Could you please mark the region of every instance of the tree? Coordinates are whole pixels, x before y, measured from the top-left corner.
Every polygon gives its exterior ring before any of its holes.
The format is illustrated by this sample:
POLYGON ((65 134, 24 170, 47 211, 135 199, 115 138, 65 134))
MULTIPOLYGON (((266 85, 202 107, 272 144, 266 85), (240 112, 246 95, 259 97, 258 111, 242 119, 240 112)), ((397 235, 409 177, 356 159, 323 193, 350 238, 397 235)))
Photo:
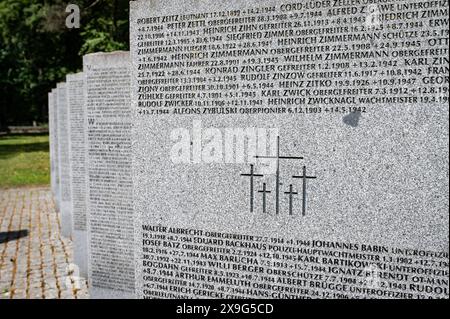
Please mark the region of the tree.
POLYGON ((29 0, 1 0, 0 5, 0 85, 1 89, 0 106, 0 131, 8 125, 25 125, 35 121, 42 123, 47 121, 47 93, 59 82, 64 81, 66 74, 82 70, 82 54, 101 51, 128 50, 129 45, 128 16, 128 0, 90 0, 70 1, 80 7, 81 19, 80 29, 68 29, 65 24, 67 2, 60 0, 49 1, 29 0))

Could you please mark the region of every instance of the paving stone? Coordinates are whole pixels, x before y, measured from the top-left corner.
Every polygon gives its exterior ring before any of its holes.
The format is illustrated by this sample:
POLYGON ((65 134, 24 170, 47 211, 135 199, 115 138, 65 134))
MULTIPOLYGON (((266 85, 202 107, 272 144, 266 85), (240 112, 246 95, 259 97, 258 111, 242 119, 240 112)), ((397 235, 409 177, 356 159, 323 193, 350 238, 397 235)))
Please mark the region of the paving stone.
POLYGON ((58 292, 58 290, 56 289, 51 289, 49 290, 45 290, 44 297, 45 295, 45 299, 59 299, 58 292))
POLYGON ((42 298, 53 299, 63 298, 72 299, 85 299, 89 297, 86 280, 82 277, 76 287, 80 289, 75 294, 70 284, 66 285, 65 281, 68 275, 68 265, 73 262, 72 243, 70 239, 61 238, 58 214, 55 209, 54 202, 49 188, 43 187, 26 187, 28 188, 0 189, 0 232, 9 232, 21 230, 28 230, 28 235, 15 239, 10 239, 0 245, 0 299, 20 299, 25 298, 38 299, 42 298))

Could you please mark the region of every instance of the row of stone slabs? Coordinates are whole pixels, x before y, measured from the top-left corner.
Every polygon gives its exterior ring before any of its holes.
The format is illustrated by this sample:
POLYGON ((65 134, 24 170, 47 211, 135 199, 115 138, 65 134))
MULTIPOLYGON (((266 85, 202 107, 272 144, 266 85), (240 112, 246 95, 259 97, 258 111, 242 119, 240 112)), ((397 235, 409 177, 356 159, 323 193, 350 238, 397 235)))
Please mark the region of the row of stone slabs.
MULTIPOLYGON (((63 235, 74 239, 74 259, 81 275, 89 278, 90 293, 92 298, 135 298, 135 262, 133 237, 135 233, 133 227, 142 228, 141 220, 134 226, 133 221, 133 182, 130 172, 132 168, 131 135, 130 60, 128 52, 116 52, 85 55, 83 73, 68 75, 65 83, 61 83, 49 94, 52 188, 61 217, 63 235)), ((172 225, 181 224, 195 226, 195 216, 189 216, 188 220, 170 221, 172 225)), ((241 176, 258 175, 251 172, 247 174, 242 172, 241 176)), ((286 230, 291 226, 285 225, 286 230)))
POLYGON ((60 213, 62 235, 73 239, 74 247, 74 261, 81 276, 89 279, 91 297, 130 297, 134 289, 132 226, 131 180, 130 119, 130 61, 128 52, 90 54, 84 57, 84 67, 82 73, 67 75, 65 83, 60 83, 49 94, 49 114, 51 181, 51 188, 55 198, 56 206, 60 213), (118 238, 107 236, 114 233, 118 238), (120 292, 113 293, 111 287, 120 292), (87 216, 88 211, 96 212, 87 216))

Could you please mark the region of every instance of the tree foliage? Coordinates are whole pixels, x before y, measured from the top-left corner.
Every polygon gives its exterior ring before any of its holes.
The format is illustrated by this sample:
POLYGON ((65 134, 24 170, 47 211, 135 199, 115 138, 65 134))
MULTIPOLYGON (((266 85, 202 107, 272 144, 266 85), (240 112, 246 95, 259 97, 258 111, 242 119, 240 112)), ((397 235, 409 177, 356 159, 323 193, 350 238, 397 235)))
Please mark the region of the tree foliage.
POLYGON ((93 52, 108 52, 116 50, 128 50, 129 37, 128 33, 129 25, 128 0, 73 0, 69 1, 57 0, 50 1, 40 0, 0 0, 0 132, 6 125, 27 125, 34 121, 42 123, 47 122, 47 94, 57 82, 64 81, 66 74, 80 71, 82 67, 82 55, 93 52), (65 10, 69 3, 77 4, 80 9, 81 23, 78 29, 67 29, 65 22, 68 14, 65 10))

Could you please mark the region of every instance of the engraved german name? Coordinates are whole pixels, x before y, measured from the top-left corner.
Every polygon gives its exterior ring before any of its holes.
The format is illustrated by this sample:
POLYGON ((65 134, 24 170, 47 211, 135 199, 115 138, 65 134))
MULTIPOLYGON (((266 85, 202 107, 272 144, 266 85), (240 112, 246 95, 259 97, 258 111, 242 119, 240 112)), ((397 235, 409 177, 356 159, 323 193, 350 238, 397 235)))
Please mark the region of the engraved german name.
POLYGON ((306 1, 193 1, 140 1, 131 2, 130 14, 132 70, 132 135, 136 271, 136 295, 142 298, 448 298, 449 279, 448 88, 448 1, 340 0, 306 1))

